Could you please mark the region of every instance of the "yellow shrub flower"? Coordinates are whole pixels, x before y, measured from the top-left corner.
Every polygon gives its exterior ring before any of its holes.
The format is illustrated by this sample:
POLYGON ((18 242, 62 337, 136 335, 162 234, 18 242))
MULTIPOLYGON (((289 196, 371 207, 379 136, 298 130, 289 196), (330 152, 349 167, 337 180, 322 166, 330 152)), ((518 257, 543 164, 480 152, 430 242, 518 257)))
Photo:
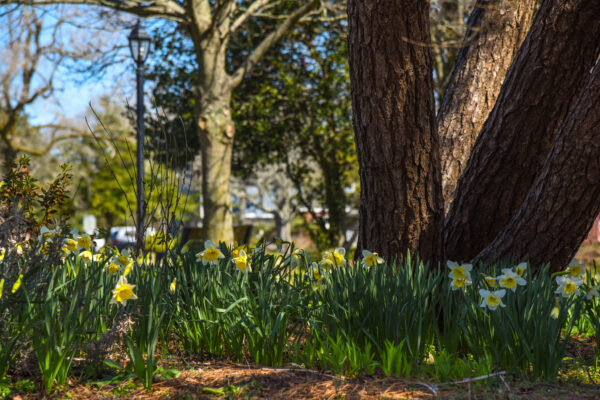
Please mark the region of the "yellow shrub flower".
POLYGON ((245 251, 244 250, 240 250, 237 257, 233 258, 233 262, 234 261, 237 268, 241 270, 246 270, 247 268, 247 256, 245 251))
POLYGON ((88 250, 81 252, 79 255, 80 258, 86 261, 92 261, 92 253, 88 250))
POLYGON ((515 267, 515 273, 520 276, 523 276, 525 272, 527 269, 527 264, 526 262, 522 262, 515 267))
POLYGON ((452 271, 448 274, 450 278, 462 280, 471 280, 470 272, 472 269, 472 264, 459 264, 452 261, 448 261, 447 264, 448 268, 452 271))
POLYGON ((216 247, 212 241, 208 240, 205 243, 205 249, 201 252, 196 255, 197 259, 203 262, 211 264, 217 264, 220 259, 224 258, 223 253, 216 247))
POLYGON ((375 253, 371 253, 371 252, 367 250, 363 250, 362 253, 363 258, 362 261, 363 266, 367 267, 371 267, 384 263, 384 262, 383 258, 379 256, 375 251, 375 253))
POLYGON ((120 267, 118 264, 112 263, 108 266, 108 273, 111 274, 117 273, 119 271, 120 267))
POLYGON ((522 286, 526 284, 526 280, 514 272, 510 269, 502 269, 503 275, 501 275, 497 278, 499 282, 501 287, 515 291, 518 285, 522 286))
POLYGON ((556 306, 552 308, 550 316, 553 319, 558 319, 560 310, 558 306, 556 306))
POLYGON ((583 283, 583 279, 579 278, 575 278, 568 276, 559 276, 555 279, 559 286, 554 293, 560 294, 564 297, 568 297, 572 295, 579 295, 579 288, 583 283))
POLYGON ((505 307, 504 303, 502 303, 502 297, 507 293, 504 289, 497 290, 492 292, 484 289, 480 289, 479 293, 483 300, 480 307, 488 307, 491 311, 495 310, 499 307, 505 307))
POLYGON ((14 284, 13 285, 11 291, 13 294, 21 287, 23 276, 21 273, 18 277, 18 278, 14 284))
POLYGON ((173 293, 175 292, 176 288, 176 278, 174 278, 172 282, 170 284, 170 292, 173 293))
POLYGON ((91 247, 92 243, 91 238, 88 236, 82 236, 77 239, 77 243, 80 248, 85 249, 91 247))
POLYGON ((345 248, 336 248, 338 249, 327 251, 325 252, 321 261, 322 264, 328 268, 342 266, 345 261, 345 248))
POLYGON ((113 291, 113 296, 110 303, 113 304, 120 303, 126 306, 127 300, 133 300, 138 299, 134 292, 135 285, 129 284, 124 276, 121 276, 119 279, 115 288, 113 291))

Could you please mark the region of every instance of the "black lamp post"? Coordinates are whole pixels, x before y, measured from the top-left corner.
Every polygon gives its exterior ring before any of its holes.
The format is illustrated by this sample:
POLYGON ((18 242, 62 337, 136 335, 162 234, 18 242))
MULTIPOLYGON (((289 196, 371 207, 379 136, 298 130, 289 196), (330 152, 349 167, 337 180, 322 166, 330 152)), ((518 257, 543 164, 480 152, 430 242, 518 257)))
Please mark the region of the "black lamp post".
POLYGON ((137 174, 136 178, 137 190, 137 216, 136 239, 136 248, 138 252, 142 250, 144 242, 143 231, 143 225, 145 210, 144 198, 145 194, 144 187, 144 169, 143 165, 144 149, 144 104, 143 100, 144 70, 143 65, 149 53, 151 38, 147 33, 140 25, 140 20, 138 20, 128 37, 131 54, 136 64, 137 92, 137 102, 136 106, 137 122, 137 174))

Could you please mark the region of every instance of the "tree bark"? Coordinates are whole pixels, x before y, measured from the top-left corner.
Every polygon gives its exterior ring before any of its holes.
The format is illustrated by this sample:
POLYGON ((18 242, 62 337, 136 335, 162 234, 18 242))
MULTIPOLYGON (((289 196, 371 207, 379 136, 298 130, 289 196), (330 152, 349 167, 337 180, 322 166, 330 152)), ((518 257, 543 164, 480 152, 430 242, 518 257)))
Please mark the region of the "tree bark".
POLYGON ((476 139, 496 101, 503 82, 516 54, 527 34, 534 16, 536 7, 536 0, 478 0, 467 22, 468 29, 437 116, 438 128, 441 142, 442 164, 442 182, 445 210, 448 211, 459 178, 463 172, 476 139))
POLYGON ((476 258, 476 262, 489 263, 502 259, 525 260, 536 266, 549 262, 553 271, 558 270, 570 261, 591 227, 600 209, 600 142, 597 137, 600 130, 600 65, 596 64, 593 74, 586 74, 589 78, 589 82, 570 111, 561 128, 541 171, 520 208, 508 225, 484 251, 476 258))
POLYGON ((378 252, 389 261, 405 256, 407 249, 435 265, 442 259, 441 227, 443 215, 439 146, 435 120, 429 29, 429 2, 417 0, 399 2, 390 0, 368 1, 350 0, 348 7, 349 29, 349 60, 353 107, 353 120, 360 168, 361 190, 360 225, 358 248, 378 252))
POLYGON ((498 99, 476 142, 470 159, 463 175, 459 180, 455 196, 446 220, 444 234, 447 259, 459 261, 470 261, 491 242, 517 212, 547 155, 556 133, 568 110, 586 83, 588 74, 599 54, 600 42, 600 0, 546 0, 541 6, 530 31, 515 59, 500 92, 498 99))
POLYGON ((197 117, 200 139, 202 159, 202 187, 204 214, 203 224, 206 237, 216 243, 221 241, 229 244, 234 242, 231 188, 231 164, 235 129, 231 114, 231 102, 232 88, 230 84, 230 78, 225 69, 226 40, 216 33, 205 38, 194 41, 201 50, 196 51, 199 69, 196 96, 198 98, 197 117))

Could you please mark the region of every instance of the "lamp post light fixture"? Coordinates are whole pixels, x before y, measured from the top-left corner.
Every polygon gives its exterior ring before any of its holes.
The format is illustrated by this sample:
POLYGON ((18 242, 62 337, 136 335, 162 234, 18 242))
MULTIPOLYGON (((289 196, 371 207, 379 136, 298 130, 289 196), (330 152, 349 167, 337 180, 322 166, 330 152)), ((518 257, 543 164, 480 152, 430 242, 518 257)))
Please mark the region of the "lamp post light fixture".
POLYGON ((136 249, 138 253, 143 249, 144 241, 144 231, 145 206, 144 199, 145 195, 144 168, 144 103, 143 99, 144 69, 143 65, 149 53, 151 38, 143 28, 142 29, 139 18, 128 37, 130 50, 132 57, 136 64, 136 79, 137 83, 136 87, 137 95, 136 113, 137 119, 137 147, 136 151, 137 159, 137 173, 136 177, 137 195, 137 216, 136 239, 136 249))

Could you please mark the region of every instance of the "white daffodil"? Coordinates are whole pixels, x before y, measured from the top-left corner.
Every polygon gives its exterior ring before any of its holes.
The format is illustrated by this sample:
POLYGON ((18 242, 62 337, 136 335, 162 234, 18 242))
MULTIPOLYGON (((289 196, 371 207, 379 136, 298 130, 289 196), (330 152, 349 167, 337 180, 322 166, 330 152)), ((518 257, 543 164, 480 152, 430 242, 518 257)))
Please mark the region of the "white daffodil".
POLYGON ((381 257, 376 253, 371 253, 370 251, 366 250, 362 250, 362 254, 363 258, 362 261, 362 265, 365 267, 371 267, 384 263, 384 259, 381 257))
POLYGON ((459 264, 452 261, 448 261, 447 264, 448 267, 451 271, 448 276, 454 279, 465 280, 471 280, 470 272, 472 269, 472 264, 459 264))
POLYGON ((564 297, 568 297, 572 295, 579 295, 579 287, 584 283, 583 279, 579 278, 575 278, 568 276, 556 276, 556 281, 559 286, 554 293, 560 294, 564 297))
POLYGON ((499 307, 505 307, 505 305, 502 301, 502 297, 506 294, 506 290, 502 289, 495 291, 489 291, 484 289, 480 289, 479 293, 483 299, 480 307, 487 307, 491 310, 495 310, 499 307))
POLYGON ((568 274, 569 275, 576 278, 585 275, 585 268, 577 259, 573 259, 567 268, 568 274))
POLYGON ((197 260, 213 265, 218 264, 219 260, 224 258, 224 254, 216 247, 212 241, 206 240, 204 244, 205 249, 201 252, 196 255, 197 260))
POLYGON ((600 296, 600 293, 597 291, 600 289, 600 285, 595 285, 587 292, 585 297, 586 297, 587 300, 591 300, 593 297, 597 297, 600 296))
POLYGON ((520 276, 523 276, 527 269, 527 263, 525 262, 520 262, 515 268, 515 273, 520 276))
POLYGON ((470 279, 462 279, 454 278, 451 283, 451 289, 454 290, 462 289, 472 284, 472 283, 470 279))
POLYGON ((557 306, 556 306, 552 308, 550 316, 553 319, 558 319, 560 311, 559 307, 557 306))
POLYGON ((526 284, 526 280, 510 269, 502 269, 503 274, 497 277, 501 287, 515 291, 518 285, 522 286, 526 284))

